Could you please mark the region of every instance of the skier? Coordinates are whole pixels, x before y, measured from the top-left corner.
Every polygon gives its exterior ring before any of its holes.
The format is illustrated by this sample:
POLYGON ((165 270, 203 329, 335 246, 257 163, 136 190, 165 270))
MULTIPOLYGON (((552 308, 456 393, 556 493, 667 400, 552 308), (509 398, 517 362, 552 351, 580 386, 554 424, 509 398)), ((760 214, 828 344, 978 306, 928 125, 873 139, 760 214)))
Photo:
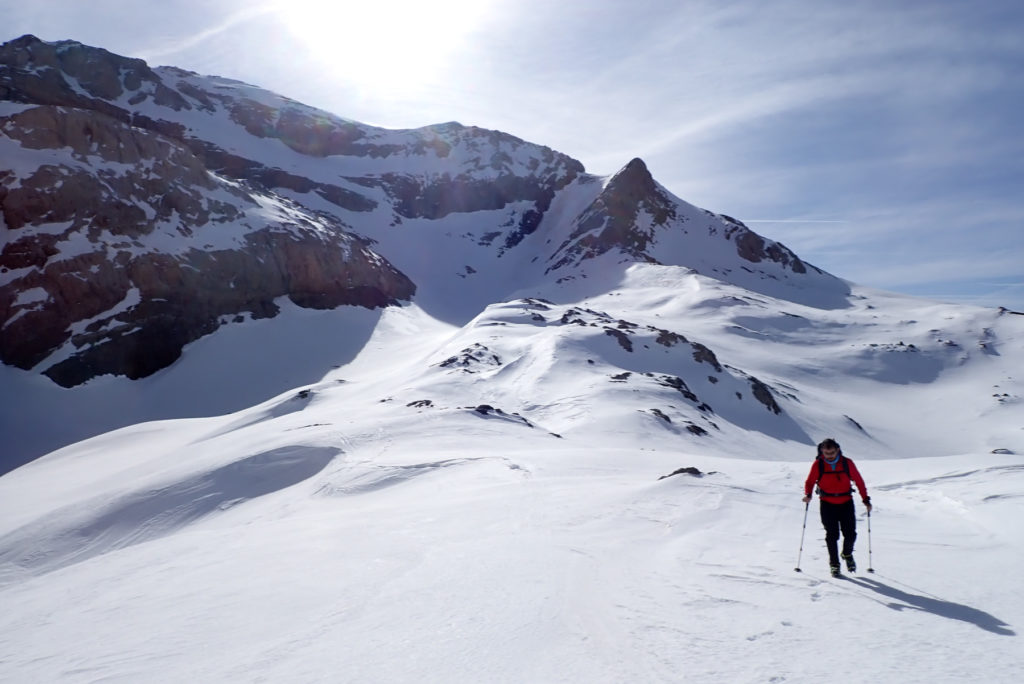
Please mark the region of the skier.
POLYGON ((820 500, 820 511, 822 523, 826 532, 825 539, 829 555, 830 570, 833 577, 840 576, 838 541, 841 531, 843 539, 842 558, 846 563, 849 572, 856 572, 856 566, 853 556, 854 543, 856 538, 856 522, 852 484, 856 485, 869 516, 872 508, 864 481, 853 461, 843 455, 839 444, 833 438, 827 438, 818 445, 818 454, 805 482, 803 503, 811 502, 813 488, 817 483, 820 500))

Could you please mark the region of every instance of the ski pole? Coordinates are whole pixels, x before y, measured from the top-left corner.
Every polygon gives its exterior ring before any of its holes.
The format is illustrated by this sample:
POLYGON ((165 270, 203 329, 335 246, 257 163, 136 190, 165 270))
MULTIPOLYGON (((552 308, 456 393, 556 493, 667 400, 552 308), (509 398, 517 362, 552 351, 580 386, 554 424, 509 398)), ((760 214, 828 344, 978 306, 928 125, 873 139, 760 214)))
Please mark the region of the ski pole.
MULTIPOLYGON (((803 521, 803 527, 800 542, 800 546, 797 563, 795 569, 796 572, 801 572, 800 563, 802 556, 802 552, 804 541, 804 536, 806 529, 806 524, 809 507, 809 501, 805 503, 805 513, 803 521)), ((869 536, 869 548, 870 546, 870 534, 869 536)))
POLYGON ((868 536, 869 558, 869 562, 868 573, 875 573, 873 566, 872 561, 871 536, 871 514, 870 509, 867 513, 868 536))

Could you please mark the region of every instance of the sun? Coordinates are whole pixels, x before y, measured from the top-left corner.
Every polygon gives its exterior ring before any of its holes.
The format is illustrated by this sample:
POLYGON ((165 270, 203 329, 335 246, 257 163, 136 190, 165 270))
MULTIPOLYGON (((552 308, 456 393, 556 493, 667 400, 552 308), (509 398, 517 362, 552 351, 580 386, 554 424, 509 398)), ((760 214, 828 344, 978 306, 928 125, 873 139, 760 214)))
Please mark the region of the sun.
POLYGON ((274 3, 274 13, 279 16, 286 30, 302 43, 310 54, 332 71, 337 78, 351 86, 383 96, 390 92, 407 92, 425 87, 439 77, 449 64, 467 44, 471 34, 486 13, 487 0, 280 0, 274 3))

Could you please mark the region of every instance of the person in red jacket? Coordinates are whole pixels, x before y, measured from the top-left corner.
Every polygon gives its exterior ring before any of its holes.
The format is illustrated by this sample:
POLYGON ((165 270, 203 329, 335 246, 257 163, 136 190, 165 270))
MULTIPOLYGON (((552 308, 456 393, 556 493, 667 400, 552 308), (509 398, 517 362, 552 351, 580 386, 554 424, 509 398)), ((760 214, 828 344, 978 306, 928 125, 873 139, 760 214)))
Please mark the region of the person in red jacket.
POLYGON ((854 543, 856 539, 856 521, 852 487, 855 482, 868 515, 872 508, 864 481, 853 461, 843 455, 839 444, 833 438, 827 438, 818 445, 818 454, 805 482, 803 503, 810 503, 814 486, 818 485, 821 518, 826 534, 825 539, 829 555, 830 570, 833 576, 840 575, 838 540, 841 532, 843 537, 842 558, 846 563, 849 572, 856 572, 856 566, 853 556, 854 543))

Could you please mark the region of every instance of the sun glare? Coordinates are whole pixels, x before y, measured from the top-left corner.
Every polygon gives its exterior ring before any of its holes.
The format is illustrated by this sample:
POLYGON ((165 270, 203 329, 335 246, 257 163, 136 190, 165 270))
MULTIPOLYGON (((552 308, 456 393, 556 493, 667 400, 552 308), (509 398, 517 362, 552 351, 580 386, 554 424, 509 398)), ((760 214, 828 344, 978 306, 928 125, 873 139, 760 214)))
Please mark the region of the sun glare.
POLYGON ((484 16, 487 4, 484 0, 282 0, 275 5, 286 29, 305 45, 308 51, 346 83, 377 95, 413 90, 426 86, 441 76, 447 64, 467 43, 473 30, 484 16))

